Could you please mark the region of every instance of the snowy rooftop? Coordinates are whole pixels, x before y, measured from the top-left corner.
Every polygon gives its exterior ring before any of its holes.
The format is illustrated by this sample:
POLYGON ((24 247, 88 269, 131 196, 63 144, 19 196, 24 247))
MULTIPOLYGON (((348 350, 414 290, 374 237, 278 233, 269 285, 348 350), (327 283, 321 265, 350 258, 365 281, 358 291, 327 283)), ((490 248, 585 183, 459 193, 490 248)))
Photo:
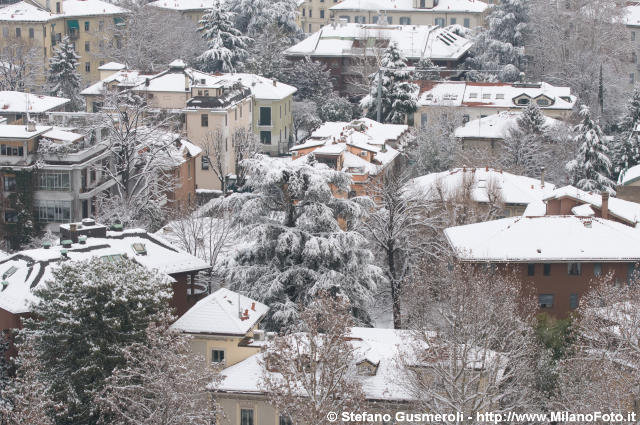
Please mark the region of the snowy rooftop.
MULTIPOLYGON (((611 215, 635 225, 640 222, 640 204, 633 202, 613 197, 610 197, 608 203, 608 213, 611 215)), ((572 186, 565 186, 555 190, 544 198, 545 201, 567 197, 575 200, 595 207, 600 210, 602 206, 602 198, 601 194, 597 194, 586 192, 572 186)))
POLYGON ((220 334, 244 336, 262 319, 270 308, 263 304, 225 288, 222 288, 199 301, 173 324, 172 328, 189 333, 220 334))
MULTIPOLYGON (((141 229, 130 229, 120 232, 108 231, 106 238, 96 237, 88 237, 86 244, 75 243, 68 250, 68 261, 80 261, 96 257, 106 258, 116 256, 125 256, 146 267, 168 275, 192 271, 203 270, 209 268, 208 264, 197 258, 187 253, 174 248, 161 238, 149 234, 141 229), (142 244, 146 250, 146 255, 138 254, 132 245, 137 243, 142 244)), ((29 304, 36 299, 32 293, 34 289, 46 284, 52 277, 52 270, 60 265, 62 259, 61 246, 55 245, 49 249, 41 248, 21 251, 0 261, 0 272, 6 277, 2 279, 8 283, 7 287, 0 293, 0 308, 16 314, 29 312, 29 304)))
POLYGON ((413 13, 450 13, 461 12, 482 13, 488 8, 488 4, 479 0, 440 0, 435 7, 427 9, 415 8, 413 5, 415 0, 345 0, 329 9, 333 11, 380 11, 405 11, 413 13))
POLYGON ((372 39, 396 42, 406 58, 412 59, 427 58, 438 60, 457 60, 469 50, 473 43, 469 40, 452 33, 446 29, 435 26, 419 25, 388 25, 345 23, 324 26, 318 31, 299 43, 286 50, 285 54, 291 56, 345 56, 362 55, 364 46, 368 44, 367 51, 373 53, 370 43, 372 39))
POLYGON ((42 134, 43 137, 50 139, 67 143, 71 143, 76 142, 84 138, 84 135, 54 127, 50 130, 42 134))
POLYGON ((619 179, 618 184, 627 185, 635 182, 640 179, 640 165, 637 165, 630 168, 620 175, 619 179))
POLYGON ((640 261, 640 230, 614 221, 590 217, 572 216, 515 217, 449 228, 444 232, 451 246, 461 260, 483 262, 586 262, 590 261, 607 262, 640 261))
POLYGON ((626 25, 631 26, 640 26, 640 4, 633 4, 625 7, 625 21, 626 25))
POLYGON ((408 190, 424 196, 428 199, 439 197, 438 191, 442 190, 448 197, 453 197, 464 183, 472 184, 471 197, 477 202, 489 202, 488 188, 495 188, 500 191, 501 201, 506 204, 514 204, 525 205, 535 201, 540 201, 551 194, 555 188, 554 184, 547 182, 541 187, 541 180, 513 174, 491 168, 458 168, 438 173, 433 173, 412 179, 407 185, 408 190))
POLYGON ((128 13, 128 10, 105 1, 97 0, 64 0, 62 5, 63 17, 76 17, 98 15, 116 15, 128 13))
POLYGON ((29 131, 25 125, 0 125, 0 139, 30 139, 37 136, 41 135, 46 132, 52 130, 52 126, 41 126, 39 125, 35 127, 35 131, 29 131))
POLYGON ((69 99, 65 98, 31 94, 15 91, 0 91, 0 114, 5 113, 43 113, 62 106, 69 102, 69 99))
POLYGON ((121 70, 126 69, 126 65, 116 62, 110 62, 98 67, 98 70, 103 70, 108 71, 110 70, 117 71, 121 70))
POLYGON ((526 104, 516 104, 515 99, 523 97, 535 100, 541 109, 557 109, 572 110, 577 98, 571 94, 570 87, 553 86, 545 82, 537 83, 507 83, 499 82, 495 83, 454 81, 424 81, 419 83, 420 89, 418 104, 424 106, 456 106, 505 108, 526 107, 526 104))
POLYGON ((251 90, 256 99, 275 100, 283 99, 294 94, 297 90, 297 88, 283 83, 254 74, 238 73, 234 73, 232 74, 223 74, 219 76, 220 82, 239 82, 251 90))
POLYGON ((4 7, 0 8, 0 21, 12 21, 35 22, 45 22, 55 16, 55 15, 43 9, 25 1, 22 1, 17 3, 11 4, 4 7))
POLYGON ((100 95, 104 93, 106 87, 111 84, 115 84, 124 87, 131 87, 143 83, 148 76, 134 70, 125 70, 123 69, 96 83, 84 89, 80 94, 83 95, 100 95))
MULTIPOLYGON (((472 120, 455 129, 455 137, 460 138, 503 139, 508 136, 510 130, 516 127, 518 118, 523 114, 520 112, 512 112, 502 111, 497 114, 493 114, 482 118, 472 120)), ((545 116, 545 126, 548 128, 560 124, 558 120, 545 116)))
POLYGON ((63 0, 62 7, 62 13, 58 14, 48 11, 29 2, 23 1, 0 8, 0 21, 45 22, 63 17, 67 18, 100 15, 118 15, 128 13, 126 9, 101 0, 63 0))
MULTIPOLYGON (((204 10, 212 8, 215 4, 217 0, 159 0, 148 3, 148 5, 164 9, 176 10, 180 11, 199 10, 204 10)), ((220 3, 224 3, 224 1, 220 1, 220 3)))

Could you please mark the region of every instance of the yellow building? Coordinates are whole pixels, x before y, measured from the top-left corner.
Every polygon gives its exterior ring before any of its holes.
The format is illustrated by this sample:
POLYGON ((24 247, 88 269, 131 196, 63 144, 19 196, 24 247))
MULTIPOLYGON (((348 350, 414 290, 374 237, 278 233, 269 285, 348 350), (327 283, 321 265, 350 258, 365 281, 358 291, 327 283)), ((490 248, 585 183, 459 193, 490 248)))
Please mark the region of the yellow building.
POLYGON ((305 33, 312 33, 321 29, 321 27, 328 24, 330 20, 330 15, 329 8, 339 3, 339 0, 301 0, 298 7, 299 17, 298 15, 299 25, 305 33))
MULTIPOLYGON (((43 70, 48 69, 48 59, 53 56, 55 45, 68 35, 74 45, 76 53, 80 56, 78 71, 86 83, 99 79, 98 67, 104 64, 105 46, 113 40, 113 30, 115 26, 123 24, 127 10, 100 0, 34 0, 35 4, 23 1, 0 9, 0 24, 3 36, 0 40, 0 46, 4 49, 10 48, 18 43, 36 51, 43 70)), ((46 70, 41 77, 46 76, 46 70)))

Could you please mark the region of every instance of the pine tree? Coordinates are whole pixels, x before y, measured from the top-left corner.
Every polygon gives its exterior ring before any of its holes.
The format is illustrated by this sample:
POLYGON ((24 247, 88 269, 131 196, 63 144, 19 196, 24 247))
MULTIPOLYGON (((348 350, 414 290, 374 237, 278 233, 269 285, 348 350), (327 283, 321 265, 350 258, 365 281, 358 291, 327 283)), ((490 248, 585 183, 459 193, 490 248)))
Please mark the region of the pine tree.
POLYGON ((73 42, 71 43, 69 37, 64 37, 60 43, 55 47, 54 54, 49 60, 49 70, 47 80, 50 88, 49 91, 52 96, 64 97, 70 99, 71 107, 75 110, 81 110, 84 102, 80 94, 82 83, 80 75, 78 71, 78 61, 79 57, 74 50, 73 42))
MULTIPOLYGON (((417 94, 418 88, 416 84, 410 82, 411 78, 411 73, 408 68, 406 63, 406 59, 399 48, 397 43, 393 42, 385 51, 381 60, 382 76, 382 94, 381 98, 382 108, 382 122, 404 123, 409 115, 414 113, 417 109, 417 94)), ((361 106, 367 110, 367 117, 374 119, 377 117, 377 101, 378 81, 380 77, 379 73, 375 74, 370 94, 361 101, 361 106)))
POLYGON ((95 258, 84 262, 63 263, 53 271, 53 279, 44 287, 33 292, 40 299, 32 307, 33 316, 38 318, 25 320, 22 337, 32 345, 40 368, 40 379, 57 408, 54 419, 57 425, 78 424, 96 424, 101 412, 95 406, 94 397, 102 388, 106 379, 115 368, 124 364, 123 349, 133 343, 145 341, 147 326, 166 310, 171 296, 171 289, 166 277, 150 271, 126 258, 114 261, 95 258))
POLYGON ((351 103, 345 98, 337 96, 331 96, 319 106, 319 113, 320 119, 324 122, 350 122, 353 117, 353 109, 351 103))
POLYGON ((262 35, 266 28, 274 24, 288 35, 294 38, 298 36, 301 31, 297 24, 297 4, 295 0, 228 0, 227 5, 228 9, 235 14, 236 27, 245 34, 253 37, 262 35))
POLYGON ((361 214, 360 206, 352 200, 336 197, 332 190, 343 194, 350 190, 351 179, 348 175, 316 162, 311 154, 310 158, 289 162, 263 157, 245 161, 248 173, 245 186, 250 192, 234 194, 222 200, 225 206, 234 210, 237 223, 245 233, 255 235, 254 242, 248 246, 240 248, 233 263, 228 268, 227 279, 235 290, 242 291, 249 296, 270 306, 270 312, 264 323, 267 328, 277 330, 295 324, 299 316, 299 308, 308 305, 319 291, 325 290, 335 294, 342 294, 350 301, 355 318, 359 323, 370 324, 371 320, 366 310, 375 288, 382 277, 380 268, 373 264, 373 256, 364 239, 359 233, 341 228, 340 223, 352 224, 361 214))
POLYGON ((333 93, 333 86, 330 73, 324 64, 311 60, 308 56, 304 60, 293 62, 289 62, 287 66, 280 74, 279 79, 286 84, 292 85, 297 88, 296 97, 297 100, 310 100, 320 104, 324 103, 333 93))
POLYGON ((501 81, 514 81, 519 78, 520 72, 524 68, 525 62, 524 46, 528 28, 529 14, 529 5, 527 0, 505 0, 494 6, 487 18, 487 30, 480 30, 474 41, 470 56, 466 62, 467 67, 473 70, 490 70, 503 69, 498 75, 479 72, 470 72, 467 77, 474 80, 488 80, 497 79, 501 81))
POLYGON ((604 139, 604 135, 598 123, 593 120, 589 109, 586 105, 582 105, 580 112, 583 121, 574 128, 577 133, 574 140, 579 147, 577 159, 568 162, 567 167, 572 177, 572 184, 580 189, 587 191, 607 191, 614 194, 614 183, 609 177, 612 165, 609 155, 609 150, 604 139))
POLYGON ((416 80, 440 80, 441 78, 439 68, 442 68, 437 66, 428 58, 423 58, 418 61, 414 75, 416 80))
POLYGON ((248 36, 243 36, 241 32, 233 26, 233 14, 222 7, 218 0, 212 8, 207 11, 199 22, 200 26, 198 30, 206 41, 208 46, 208 50, 201 54, 198 59, 202 64, 202 70, 208 72, 234 72, 238 63, 248 57, 248 46, 251 40, 248 36))
POLYGON ((552 141, 548 134, 546 119, 536 104, 532 102, 522 112, 515 122, 515 126, 510 130, 505 138, 503 152, 497 163, 503 168, 515 174, 520 174, 532 177, 537 177, 543 167, 548 166, 552 141))
POLYGON ((635 89, 627 104, 625 113, 620 121, 618 125, 619 131, 615 138, 615 145, 613 150, 614 170, 614 177, 623 176, 628 169, 640 163, 640 142, 638 139, 637 128, 640 123, 640 90, 635 89))

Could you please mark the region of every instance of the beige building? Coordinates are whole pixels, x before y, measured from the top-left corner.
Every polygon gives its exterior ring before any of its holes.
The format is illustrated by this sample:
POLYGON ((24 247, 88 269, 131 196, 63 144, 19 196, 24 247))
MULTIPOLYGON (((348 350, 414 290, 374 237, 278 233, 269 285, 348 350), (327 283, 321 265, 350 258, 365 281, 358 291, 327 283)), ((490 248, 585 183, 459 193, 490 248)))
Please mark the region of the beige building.
MULTIPOLYGON (((5 52, 16 47, 24 49, 33 49, 37 54, 37 59, 42 66, 41 81, 45 76, 49 58, 53 55, 56 44, 64 37, 68 35, 79 57, 79 72, 85 82, 97 81, 100 76, 98 68, 105 63, 105 46, 113 41, 113 31, 116 25, 124 25, 124 18, 127 12, 125 9, 100 0, 34 0, 34 3, 22 1, 0 9, 0 26, 2 33, 0 40, 0 46, 5 52)), ((13 53, 19 55, 19 50, 13 53)))
POLYGON ((628 83, 628 88, 633 89, 640 81, 640 63, 638 59, 640 52, 640 3, 634 2, 629 2, 625 10, 626 11, 625 22, 629 32, 633 50, 629 59, 628 76, 625 78, 628 83))
POLYGON ((460 114, 464 123, 504 111, 509 112, 521 111, 532 102, 536 103, 543 114, 549 117, 566 121, 571 115, 577 99, 571 92, 570 87, 553 86, 547 83, 508 83, 498 82, 494 83, 455 81, 419 81, 418 109, 414 117, 415 125, 420 128, 428 126, 430 121, 443 112, 454 110, 460 114))

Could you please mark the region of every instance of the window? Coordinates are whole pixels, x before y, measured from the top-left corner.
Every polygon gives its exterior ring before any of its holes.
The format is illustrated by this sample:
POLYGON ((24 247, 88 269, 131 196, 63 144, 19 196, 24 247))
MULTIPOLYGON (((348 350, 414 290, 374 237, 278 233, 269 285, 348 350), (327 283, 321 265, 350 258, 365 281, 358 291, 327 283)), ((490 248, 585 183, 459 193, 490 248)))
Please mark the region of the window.
POLYGON ((47 200, 35 200, 34 204, 36 212, 37 219, 42 222, 71 222, 71 201, 47 200))
POLYGON ((260 134, 260 143, 262 144, 266 144, 270 145, 271 143, 271 132, 269 131, 261 131, 260 134))
POLYGON ((355 23, 366 24, 366 17, 364 16, 356 16, 355 15, 354 20, 355 23))
POLYGON ((17 27, 15 28, 16 38, 20 38, 21 36, 21 28, 19 27, 17 27))
POLYGON ((85 32, 88 32, 90 29, 90 23, 89 21, 85 21, 84 24, 84 28, 85 32))
POLYGON ((16 211, 5 211, 5 213, 4 217, 5 223, 17 223, 18 219, 18 216, 16 211))
POLYGON ((536 102, 538 106, 548 106, 550 105, 550 101, 549 100, 545 98, 540 98, 542 99, 538 99, 536 102))
POLYGON ((99 31, 103 31, 104 29, 104 21, 100 20, 102 21, 99 21, 98 25, 99 31))
POLYGON ((306 10, 304 7, 302 10, 302 16, 305 17, 306 15, 306 10))
POLYGON ((491 99, 491 94, 489 93, 485 93, 482 95, 482 99, 491 99))
POLYGON ((290 417, 281 414, 280 416, 279 414, 279 425, 293 425, 292 419, 290 417))
POLYGON ((470 93, 469 96, 469 98, 474 99, 478 97, 478 93, 470 93))
POLYGON ((225 354, 224 350, 213 349, 211 352, 211 362, 214 363, 223 363, 225 360, 225 354))
POLYGON ((243 408, 240 412, 240 425, 254 425, 254 413, 253 409, 247 409, 243 408))
POLYGON ((86 62, 85 65, 85 72, 90 72, 91 70, 91 66, 90 62, 86 62))
POLYGON ((443 18, 436 18, 435 21, 435 25, 437 26, 444 27, 445 25, 445 19, 443 18))
POLYGON ((312 10, 310 7, 309 12, 309 18, 312 18, 312 10))
POLYGON ((14 176, 5 176, 4 179, 4 191, 7 192, 11 192, 15 191, 16 187, 16 177, 14 176))
POLYGON ((639 276, 638 275, 639 271, 637 266, 636 263, 629 263, 628 265, 627 280, 629 283, 633 280, 638 278, 639 276))
POLYGON ((632 72, 629 76, 629 80, 630 84, 634 84, 635 82, 635 74, 633 73, 632 72))
POLYGON ((39 172, 38 175, 37 188, 38 190, 55 191, 71 191, 70 172, 39 172))
POLYGON ((33 28, 29 28, 29 38, 32 39, 35 37, 34 30, 33 28))
POLYGON ((238 117, 238 112, 237 107, 234 111, 234 120, 237 121, 238 117))
POLYGON ((635 41, 636 37, 635 31, 632 31, 631 34, 631 40, 634 41, 635 41))
POLYGON ((531 263, 529 264, 527 264, 527 275, 530 276, 534 276, 535 274, 535 264, 531 263))
POLYGON ((504 93, 497 93, 495 96, 496 99, 504 99, 504 93))
POLYGON ((517 99, 516 104, 519 105, 528 105, 530 102, 529 98, 523 97, 525 98, 521 98, 517 99))
POLYGON ((0 155, 11 156, 23 156, 24 152, 24 148, 22 146, 16 147, 17 146, 6 145, 2 144, 1 146, 0 144, 0 155))
POLYGON ((201 127, 208 127, 208 114, 202 114, 201 117, 201 127))
POLYGON ((393 22, 393 17, 389 16, 387 18, 387 22, 388 24, 392 24, 393 22))
POLYGON ((455 18, 450 18, 450 25, 455 25, 457 23, 457 19, 455 18))
POLYGON ((568 275, 573 276, 580 276, 581 274, 581 263, 569 263, 568 266, 568 275))
POLYGON ((270 126, 271 124, 271 107, 260 107, 259 121, 259 125, 264 126, 270 126))
POLYGON ((3 32, 2 30, 3 36, 4 37, 8 38, 9 36, 9 28, 7 27, 3 27, 3 32))
POLYGON ((85 52, 89 52, 90 50, 90 43, 89 41, 85 41, 85 46, 84 44, 85 52))
POLYGON ((540 294, 538 297, 538 304, 539 308, 552 308, 553 306, 554 297, 553 294, 540 294))
POLYGON ((409 17, 400 17, 400 25, 410 25, 411 23, 411 18, 409 17))
POLYGON ((602 264, 600 263, 595 263, 594 266, 593 272, 594 276, 601 276, 602 274, 602 264))
POLYGON ((470 120, 470 116, 468 114, 464 114, 466 115, 463 115, 463 123, 468 123, 470 120))
POLYGON ((202 155, 204 156, 201 156, 201 169, 204 170, 208 170, 209 168, 209 158, 210 157, 202 155))
POLYGON ((426 0, 420 0, 420 6, 418 7, 422 8, 426 8, 426 0))
POLYGON ((61 12, 61 6, 60 2, 56 2, 56 13, 60 14, 61 12))
POLYGON ((427 126, 428 122, 428 114, 423 112, 423 113, 420 114, 420 120, 421 128, 425 128, 427 126))
POLYGON ((342 20, 346 21, 348 24, 350 21, 350 16, 346 16, 342 15, 344 16, 339 16, 339 19, 342 20))
POLYGON ((468 18, 464 18, 463 22, 463 26, 466 28, 470 28, 470 19, 468 18))
POLYGON ((308 32, 311 33, 312 31, 312 26, 310 23, 308 26, 308 32))
POLYGON ((570 298, 569 302, 570 306, 571 309, 575 309, 577 308, 579 304, 578 299, 578 295, 576 294, 570 294, 570 298))
POLYGON ((547 264, 549 263, 543 265, 543 275, 546 276, 550 276, 551 274, 551 264, 547 264))
POLYGON ((320 9, 320 18, 324 19, 325 17, 325 11, 324 9, 320 9))
POLYGON ((636 52, 632 52, 631 59, 632 63, 637 64, 638 60, 636 52))

